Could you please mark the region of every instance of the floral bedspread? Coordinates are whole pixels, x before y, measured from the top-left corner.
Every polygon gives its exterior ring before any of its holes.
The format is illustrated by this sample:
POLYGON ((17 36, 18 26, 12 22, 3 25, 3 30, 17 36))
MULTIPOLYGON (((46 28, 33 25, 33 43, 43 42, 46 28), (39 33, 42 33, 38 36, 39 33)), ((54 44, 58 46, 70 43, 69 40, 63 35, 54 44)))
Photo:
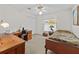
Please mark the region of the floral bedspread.
POLYGON ((75 34, 69 31, 65 30, 58 30, 54 32, 53 35, 52 35, 48 38, 55 38, 59 40, 62 40, 72 43, 79 45, 79 38, 77 38, 75 34))

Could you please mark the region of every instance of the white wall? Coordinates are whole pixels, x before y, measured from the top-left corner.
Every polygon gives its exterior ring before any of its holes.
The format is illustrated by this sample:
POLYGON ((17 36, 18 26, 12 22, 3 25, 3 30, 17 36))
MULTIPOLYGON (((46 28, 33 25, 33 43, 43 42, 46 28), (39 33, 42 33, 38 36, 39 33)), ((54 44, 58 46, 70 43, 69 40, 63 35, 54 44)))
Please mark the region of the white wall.
POLYGON ((41 34, 43 32, 43 28, 44 24, 43 25, 43 20, 46 20, 55 18, 57 21, 57 29, 63 29, 72 31, 72 26, 73 22, 72 15, 72 9, 65 9, 61 10, 61 11, 56 13, 52 13, 50 14, 37 17, 37 24, 38 22, 36 29, 37 29, 37 33, 41 34))
MULTIPOLYGON (((22 10, 21 6, 19 7, 18 5, 18 8, 13 7, 15 6, 5 5, 0 5, 0 20, 4 20, 8 22, 10 25, 9 29, 10 29, 11 32, 13 32, 17 30, 20 26, 23 27, 25 27, 27 29, 32 29, 33 33, 35 32, 35 18, 31 15, 27 14, 26 11, 22 11, 21 12, 20 7, 22 10)), ((3 30, 0 26, 0 32, 3 32, 3 30)))
MULTIPOLYGON (((71 5, 66 5, 68 6, 64 5, 65 6, 61 5, 49 5, 48 8, 49 10, 47 12, 51 11, 49 12, 51 13, 47 13, 41 16, 34 14, 35 12, 32 11, 34 11, 36 10, 33 10, 30 12, 25 11, 28 9, 26 7, 29 5, 0 5, 0 20, 6 20, 10 25, 10 31, 16 31, 19 27, 20 26, 25 27, 27 29, 32 29, 33 33, 35 33, 42 34, 44 29, 43 25, 44 27, 44 25, 43 21, 46 20, 55 18, 56 20, 57 18, 57 29, 63 29, 70 30, 71 32, 72 28, 72 22, 73 24, 72 14, 72 9, 70 8, 65 8, 71 5), (58 12, 55 11, 59 10, 58 11, 58 12), (32 15, 31 12, 33 12, 32 15)), ((0 28, 0 32, 1 32, 4 30, 0 28)))

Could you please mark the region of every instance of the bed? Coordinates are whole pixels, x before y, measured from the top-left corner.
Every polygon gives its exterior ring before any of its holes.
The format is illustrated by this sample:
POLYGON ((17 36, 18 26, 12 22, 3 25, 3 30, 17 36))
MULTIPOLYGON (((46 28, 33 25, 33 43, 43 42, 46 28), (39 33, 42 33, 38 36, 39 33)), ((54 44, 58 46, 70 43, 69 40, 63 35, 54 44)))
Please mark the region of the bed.
POLYGON ((45 48, 46 48, 45 52, 46 54, 48 50, 50 50, 57 54, 79 54, 79 38, 73 33, 69 31, 65 30, 58 30, 54 32, 53 35, 52 35, 47 39, 45 41, 45 48))

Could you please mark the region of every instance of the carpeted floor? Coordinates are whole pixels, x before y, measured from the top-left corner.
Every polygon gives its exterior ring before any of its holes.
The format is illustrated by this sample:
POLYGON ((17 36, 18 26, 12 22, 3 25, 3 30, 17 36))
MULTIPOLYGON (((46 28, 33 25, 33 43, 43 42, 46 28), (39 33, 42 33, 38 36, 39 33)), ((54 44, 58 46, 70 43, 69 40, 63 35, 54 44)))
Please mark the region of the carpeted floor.
MULTIPOLYGON (((45 37, 44 37, 41 35, 33 35, 33 36, 32 40, 27 41, 26 44, 25 53, 28 54, 45 54, 45 47, 44 49, 45 43, 45 37)), ((49 55, 51 52, 52 51, 48 51, 49 55)))

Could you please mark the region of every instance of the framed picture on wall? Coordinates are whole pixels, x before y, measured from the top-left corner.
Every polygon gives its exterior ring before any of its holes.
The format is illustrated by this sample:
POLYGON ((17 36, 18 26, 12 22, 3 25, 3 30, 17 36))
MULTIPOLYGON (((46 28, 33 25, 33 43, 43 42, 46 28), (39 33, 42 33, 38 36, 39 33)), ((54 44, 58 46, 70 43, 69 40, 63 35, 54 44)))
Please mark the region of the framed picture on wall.
POLYGON ((74 8, 73 13, 73 24, 79 26, 79 6, 78 5, 74 8))
POLYGON ((77 23, 77 9, 76 9, 74 10, 73 11, 73 25, 77 25, 78 21, 77 23))

